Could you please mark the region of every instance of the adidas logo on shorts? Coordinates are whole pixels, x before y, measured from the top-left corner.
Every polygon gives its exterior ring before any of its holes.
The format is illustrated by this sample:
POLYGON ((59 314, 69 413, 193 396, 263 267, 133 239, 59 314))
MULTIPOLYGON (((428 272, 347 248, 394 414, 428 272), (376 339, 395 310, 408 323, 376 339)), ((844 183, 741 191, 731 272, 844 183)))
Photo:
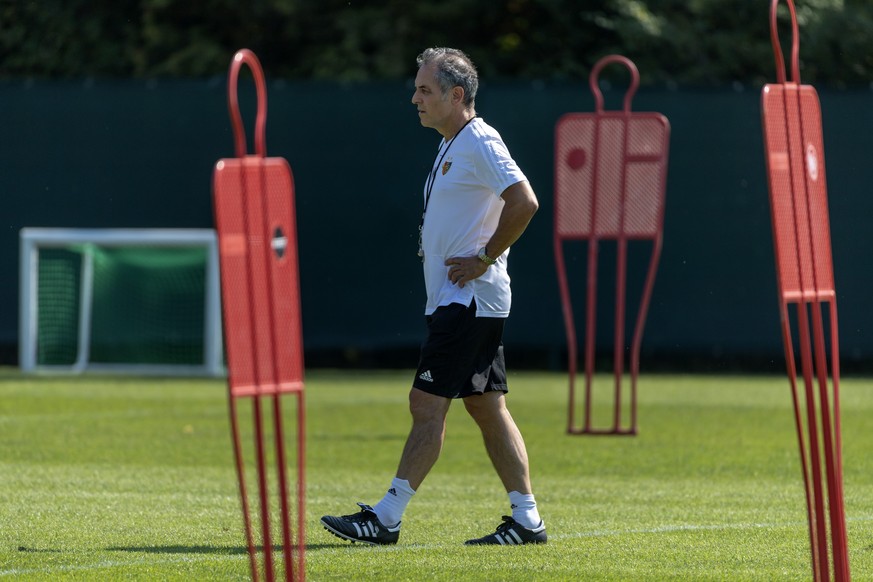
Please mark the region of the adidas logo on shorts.
POLYGON ((430 370, 427 370, 423 372, 423 373, 419 375, 419 379, 420 379, 427 382, 432 382, 434 381, 432 376, 431 375, 430 370))

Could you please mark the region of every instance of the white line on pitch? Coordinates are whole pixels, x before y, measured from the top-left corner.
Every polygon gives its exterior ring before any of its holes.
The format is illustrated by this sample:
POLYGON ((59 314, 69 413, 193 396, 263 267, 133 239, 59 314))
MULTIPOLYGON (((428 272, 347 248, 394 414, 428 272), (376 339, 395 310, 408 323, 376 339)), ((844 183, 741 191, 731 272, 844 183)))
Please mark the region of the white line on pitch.
POLYGON ((194 556, 188 555, 173 557, 164 557, 153 559, 113 560, 81 565, 72 564, 68 565, 59 565, 43 568, 27 568, 0 570, 0 577, 11 576, 18 576, 30 574, 49 574, 55 572, 64 572, 83 571, 132 566, 205 561, 210 560, 216 561, 229 559, 248 559, 247 553, 237 555, 198 555, 194 556))
MULTIPOLYGON (((550 539, 567 539, 587 537, 603 537, 616 535, 669 533, 687 531, 713 531, 733 529, 772 529, 794 527, 807 527, 807 522, 803 522, 777 523, 750 523, 696 525, 698 524, 681 524, 660 526, 649 528, 622 530, 598 530, 551 536, 550 539)), ((861 521, 873 521, 873 516, 863 516, 865 517, 846 518, 846 522, 861 521)))
MULTIPOLYGON (((715 531, 733 529, 772 529, 792 527, 807 527, 807 522, 790 522, 786 523, 750 523, 698 525, 694 524, 682 524, 623 530, 595 530, 564 534, 550 535, 550 540, 556 540, 593 537, 602 537, 641 534, 653 534, 689 531, 715 531)), ((88 565, 60 565, 47 568, 29 568, 0 570, 0 577, 33 574, 48 574, 55 572, 82 571, 150 564, 203 561, 207 560, 248 559, 247 553, 234 555, 186 555, 173 558, 144 559, 125 561, 106 561, 88 565)), ((386 546, 380 549, 384 551, 395 551, 433 549, 444 547, 446 544, 412 544, 386 546)), ((859 517, 847 517, 846 522, 858 522, 873 521, 873 516, 863 516, 859 517)))

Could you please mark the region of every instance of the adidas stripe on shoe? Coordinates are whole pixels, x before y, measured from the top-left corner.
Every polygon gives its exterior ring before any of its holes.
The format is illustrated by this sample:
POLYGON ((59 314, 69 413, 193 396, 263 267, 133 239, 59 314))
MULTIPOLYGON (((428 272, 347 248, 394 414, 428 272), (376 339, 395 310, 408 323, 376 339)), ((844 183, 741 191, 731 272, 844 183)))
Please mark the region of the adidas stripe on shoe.
POLYGON ((544 522, 541 521, 537 528, 530 529, 523 527, 512 518, 508 516, 502 516, 503 522, 497 527, 496 532, 485 536, 481 538, 467 540, 464 545, 515 545, 536 544, 547 543, 547 538, 544 522))
POLYGON ((396 544, 399 537, 400 524, 389 528, 382 524, 370 506, 362 503, 358 503, 362 510, 358 513, 342 516, 323 516, 320 521, 325 529, 336 536, 352 542, 359 542, 371 545, 379 545, 396 544))

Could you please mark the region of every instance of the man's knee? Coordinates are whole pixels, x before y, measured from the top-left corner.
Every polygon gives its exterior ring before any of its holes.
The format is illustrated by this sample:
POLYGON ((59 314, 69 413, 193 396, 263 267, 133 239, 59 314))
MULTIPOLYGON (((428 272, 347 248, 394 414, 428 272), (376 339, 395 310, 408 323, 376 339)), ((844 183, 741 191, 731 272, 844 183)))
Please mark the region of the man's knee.
POLYGON ((433 395, 416 388, 412 388, 409 395, 409 409, 414 422, 444 422, 451 400, 443 397, 433 395))
POLYGON ((487 392, 483 394, 464 398, 464 404, 467 411, 477 422, 484 421, 500 416, 504 407, 504 397, 502 392, 487 392))

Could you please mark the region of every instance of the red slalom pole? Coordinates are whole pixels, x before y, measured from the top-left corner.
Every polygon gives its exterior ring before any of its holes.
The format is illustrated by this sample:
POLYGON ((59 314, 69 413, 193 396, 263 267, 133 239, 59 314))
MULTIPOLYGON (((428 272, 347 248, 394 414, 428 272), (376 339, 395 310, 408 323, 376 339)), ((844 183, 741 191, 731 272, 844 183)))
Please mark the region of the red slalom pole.
POLYGON ((305 580, 305 540, 304 529, 305 503, 305 423, 302 331, 294 186, 289 164, 284 159, 267 157, 265 142, 266 108, 266 85, 260 64, 253 52, 243 49, 234 55, 229 73, 228 100, 236 157, 219 160, 213 173, 213 199, 218 240, 232 435, 252 579, 258 581, 260 571, 268 582, 277 576, 273 550, 274 531, 270 516, 276 504, 281 514, 277 538, 282 540, 281 577, 287 580, 305 580), (263 565, 259 566, 249 508, 237 406, 238 399, 251 400, 263 565), (257 91, 254 154, 248 154, 237 94, 237 83, 242 64, 251 68, 257 91), (296 396, 295 446, 297 481, 289 479, 283 398, 286 394, 296 396), (269 430, 272 426, 275 468, 269 467, 269 430), (276 475, 276 488, 270 486, 272 473, 276 475), (271 403, 272 414, 263 408, 271 403), (296 506, 288 501, 293 495, 296 506))
POLYGON ((799 83, 799 34, 794 2, 787 0, 792 32, 791 75, 787 76, 777 28, 777 10, 780 0, 772 0, 770 12, 771 39, 776 63, 777 84, 766 84, 762 91, 762 115, 783 341, 794 410, 807 510, 813 579, 817 582, 850 580, 843 489, 839 401, 839 355, 836 296, 834 281, 820 105, 814 87, 799 83), (797 335, 792 334, 789 305, 794 305, 797 323, 797 335), (802 400, 797 378, 798 363, 803 383, 802 400), (800 352, 800 362, 795 359, 794 350, 795 338, 800 352))

